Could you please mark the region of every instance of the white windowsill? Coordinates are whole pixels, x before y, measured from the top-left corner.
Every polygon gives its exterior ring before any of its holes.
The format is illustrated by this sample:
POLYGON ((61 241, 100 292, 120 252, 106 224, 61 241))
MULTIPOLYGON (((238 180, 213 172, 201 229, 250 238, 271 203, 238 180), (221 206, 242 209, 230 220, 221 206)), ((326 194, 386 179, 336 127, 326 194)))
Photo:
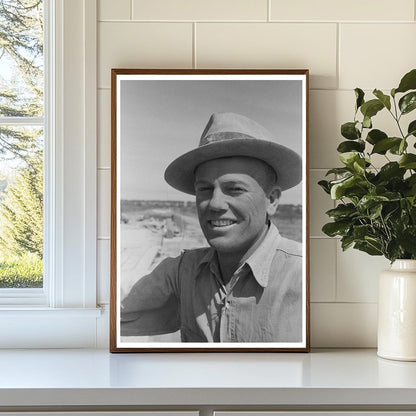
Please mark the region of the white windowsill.
POLYGON ((101 316, 102 310, 101 308, 53 308, 32 306, 28 305, 29 306, 10 307, 12 306, 0 306, 0 318, 6 316, 16 316, 23 317, 25 316, 33 318, 59 316, 74 317, 97 318, 101 316))
POLYGON ((101 332, 107 332, 107 326, 98 323, 106 323, 108 312, 106 307, 98 308, 62 308, 30 307, 12 307, 2 306, 0 312, 0 348, 20 348, 24 349, 37 348, 96 348, 100 343, 105 345, 106 343, 101 332))

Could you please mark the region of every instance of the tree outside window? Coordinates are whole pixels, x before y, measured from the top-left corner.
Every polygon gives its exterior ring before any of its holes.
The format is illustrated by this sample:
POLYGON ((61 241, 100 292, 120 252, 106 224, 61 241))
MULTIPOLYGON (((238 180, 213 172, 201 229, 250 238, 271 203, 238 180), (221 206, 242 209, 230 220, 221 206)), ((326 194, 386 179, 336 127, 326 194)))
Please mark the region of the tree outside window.
POLYGON ((43 197, 44 97, 43 10, 43 2, 39 0, 0 0, 0 288, 34 288, 43 286, 43 197))

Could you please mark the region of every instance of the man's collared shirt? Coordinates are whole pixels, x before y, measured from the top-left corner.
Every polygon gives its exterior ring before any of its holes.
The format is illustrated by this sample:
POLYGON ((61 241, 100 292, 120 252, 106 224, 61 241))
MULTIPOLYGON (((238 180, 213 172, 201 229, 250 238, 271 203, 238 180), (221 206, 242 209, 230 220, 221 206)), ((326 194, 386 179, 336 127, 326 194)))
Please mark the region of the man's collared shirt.
POLYGON ((122 303, 121 335, 153 335, 174 332, 180 329, 182 342, 300 342, 302 338, 302 255, 300 244, 282 237, 275 226, 271 225, 264 239, 256 250, 236 271, 226 285, 222 282, 216 251, 212 247, 186 251, 176 258, 165 259, 154 271, 137 282, 122 303))

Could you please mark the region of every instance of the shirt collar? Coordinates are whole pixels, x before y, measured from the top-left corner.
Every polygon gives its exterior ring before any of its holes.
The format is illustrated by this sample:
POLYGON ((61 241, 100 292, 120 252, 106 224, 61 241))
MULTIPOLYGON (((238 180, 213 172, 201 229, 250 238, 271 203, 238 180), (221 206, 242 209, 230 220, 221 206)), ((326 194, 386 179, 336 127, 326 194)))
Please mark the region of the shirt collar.
POLYGON ((211 272, 215 274, 216 276, 220 276, 219 267, 215 249, 211 247, 209 247, 207 251, 201 259, 198 264, 198 268, 199 268, 204 264, 208 264, 211 272))
MULTIPOLYGON (((280 241, 281 237, 278 230, 272 222, 263 240, 253 254, 246 260, 244 264, 240 266, 239 271, 243 268, 246 263, 249 266, 256 280, 262 287, 266 287, 268 283, 271 264, 280 241)), ((216 256, 216 251, 211 246, 199 262, 198 267, 205 263, 209 264, 211 272, 218 273, 218 262, 216 256)))
POLYGON ((267 286, 270 274, 270 268, 281 238, 277 228, 273 223, 271 223, 265 237, 255 252, 246 260, 245 264, 248 264, 257 282, 263 287, 267 286))

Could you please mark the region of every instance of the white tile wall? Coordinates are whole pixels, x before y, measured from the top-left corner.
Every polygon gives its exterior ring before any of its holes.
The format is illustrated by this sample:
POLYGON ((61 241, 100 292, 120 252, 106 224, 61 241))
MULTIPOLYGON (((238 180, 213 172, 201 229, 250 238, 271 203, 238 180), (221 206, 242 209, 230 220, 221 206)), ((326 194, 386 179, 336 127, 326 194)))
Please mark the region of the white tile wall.
POLYGON ((329 23, 320 24, 256 23, 201 23, 196 26, 196 57, 197 67, 204 68, 310 68, 310 81, 312 88, 334 88, 336 84, 336 62, 337 28, 335 24, 329 23))
POLYGON ((116 0, 118 1, 110 0, 99 0, 98 5, 98 20, 130 20, 131 16, 131 0, 116 0))
POLYGON ((368 0, 364 1, 360 0, 316 0, 312 1, 306 0, 271 0, 271 18, 274 20, 294 20, 321 21, 319 20, 340 21, 350 20, 357 21, 413 21, 414 0, 368 0))
POLYGON ((97 288, 97 298, 99 304, 105 304, 109 302, 110 294, 110 239, 99 239, 97 242, 97 273, 98 277, 97 288))
POLYGON ((354 115, 354 101, 355 93, 351 91, 321 90, 311 90, 310 94, 309 153, 309 164, 310 168, 327 168, 338 166, 341 164, 338 157, 337 146, 342 140, 340 133, 340 125, 344 122, 349 121, 353 121, 354 115))
POLYGON ((315 347, 349 347, 353 348, 360 347, 373 347, 376 345, 377 331, 377 304, 355 303, 312 303, 311 308, 311 344, 315 347))
POLYGON ((402 75, 416 66, 416 27, 415 23, 407 24, 373 24, 340 24, 340 88, 352 89, 358 86, 372 90, 376 88, 381 89, 390 89, 397 86, 402 75))
POLYGON ((98 85, 102 88, 110 88, 111 68, 135 68, 139 67, 146 68, 192 68, 192 54, 193 32, 192 23, 168 23, 100 22, 99 27, 98 64, 98 85))
POLYGON ((390 263, 383 256, 372 256, 357 250, 350 249, 343 252, 339 243, 337 249, 337 285, 336 300, 340 302, 377 302, 378 288, 378 276, 380 272, 388 268, 390 263))
MULTIPOLYGON (((376 345, 377 309, 377 274, 388 265, 388 261, 351 250, 342 253, 338 240, 325 237, 320 228, 328 219, 324 212, 335 205, 315 182, 323 178, 326 170, 339 164, 336 148, 341 138, 339 133, 340 125, 354 118, 354 87, 361 87, 369 96, 374 88, 389 90, 396 85, 403 74, 416 66, 415 0, 341 0, 336 2, 329 0, 303 0, 219 1, 157 0, 150 2, 143 0, 99 0, 98 47, 99 90, 98 95, 98 120, 99 140, 97 157, 98 161, 98 300, 105 305, 109 301, 110 171, 111 156, 110 141, 110 72, 111 67, 196 68, 309 68, 311 84, 310 97, 310 181, 311 331, 312 347, 371 347, 376 345)), ((392 132, 392 122, 387 113, 376 117, 375 127, 392 132)), ((107 344, 105 328, 101 328, 97 337, 99 344, 107 344)))
POLYGON ((225 1, 221 0, 201 0, 197 1, 191 0, 133 0, 133 19, 138 20, 223 20, 267 20, 268 3, 267 0, 229 0, 225 1))
POLYGON ((99 169, 97 176, 98 200, 98 208, 97 217, 98 225, 97 230, 99 238, 110 238, 110 221, 111 199, 111 171, 108 169, 99 169))
POLYGON ((97 130, 100 139, 97 144, 97 166, 101 168, 107 168, 111 166, 111 91, 108 89, 98 91, 97 107, 98 113, 98 121, 97 130))
POLYGON ((335 302, 336 298, 336 254, 338 241, 335 239, 315 238, 310 240, 310 298, 311 302, 335 302))

